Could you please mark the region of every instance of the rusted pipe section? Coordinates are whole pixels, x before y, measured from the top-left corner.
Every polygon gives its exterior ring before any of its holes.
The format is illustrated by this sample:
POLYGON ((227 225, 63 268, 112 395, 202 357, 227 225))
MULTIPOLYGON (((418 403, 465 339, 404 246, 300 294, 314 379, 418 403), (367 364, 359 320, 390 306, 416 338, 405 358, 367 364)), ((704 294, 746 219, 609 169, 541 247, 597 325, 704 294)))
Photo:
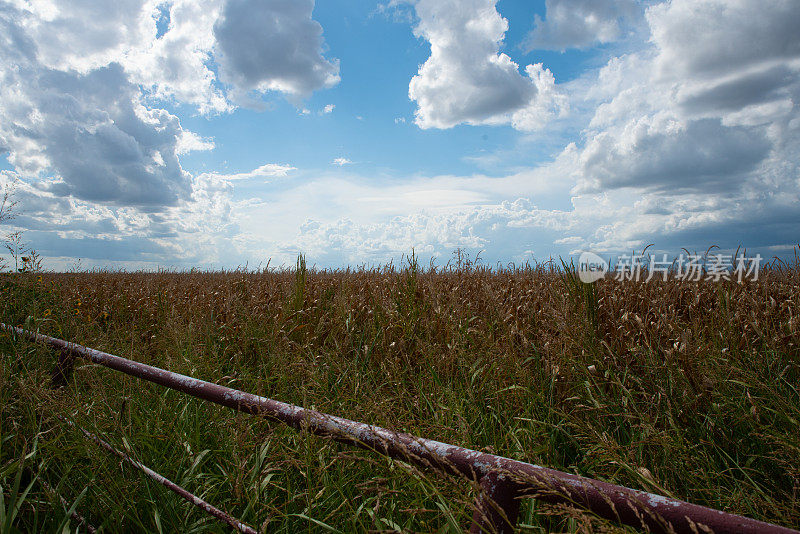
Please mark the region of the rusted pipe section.
POLYGON ((481 491, 476 501, 472 524, 468 534, 480 534, 487 533, 510 534, 515 531, 520 505, 520 487, 507 477, 497 473, 489 473, 482 478, 480 482, 481 491))
MULTIPOLYGON (((670 498, 574 475, 531 464, 357 422, 240 391, 136 362, 83 346, 21 329, 0 324, 1 328, 60 350, 66 350, 100 365, 242 412, 266 417, 283 422, 291 426, 425 467, 429 467, 479 483, 489 474, 504 482, 506 488, 514 491, 513 505, 518 507, 517 496, 533 497, 550 503, 570 505, 587 510, 602 518, 659 533, 692 533, 710 531, 720 534, 730 533, 800 534, 798 531, 670 498)), ((509 521, 516 516, 516 510, 506 509, 504 513, 509 521)), ((490 491, 489 500, 501 506, 505 498, 494 500, 490 491)))
MULTIPOLYGON (((47 493, 58 498, 67 511, 69 511, 71 507, 67 500, 45 481, 41 479, 38 480, 47 493)), ((77 521, 79 525, 83 525, 89 534, 96 534, 96 528, 87 521, 81 514, 74 510, 69 514, 73 519, 77 521)))
POLYGON ((86 430, 61 415, 59 419, 80 431, 86 437, 110 452, 129 463, 146 474, 150 478, 163 485, 187 501, 227 524, 237 531, 247 534, 258 534, 256 530, 236 519, 163 476, 130 457, 124 452, 117 449, 96 435, 86 430))
POLYGON ((56 364, 51 372, 51 387, 54 389, 62 388, 67 386, 73 372, 75 355, 71 352, 67 350, 60 350, 59 353, 56 364))

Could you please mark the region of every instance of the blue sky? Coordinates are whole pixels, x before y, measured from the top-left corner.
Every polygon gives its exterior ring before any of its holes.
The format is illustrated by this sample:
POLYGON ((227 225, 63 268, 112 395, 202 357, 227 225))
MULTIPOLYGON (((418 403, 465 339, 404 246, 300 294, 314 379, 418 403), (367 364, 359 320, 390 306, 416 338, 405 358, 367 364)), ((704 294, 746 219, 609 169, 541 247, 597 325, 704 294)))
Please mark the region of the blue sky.
POLYGON ((800 5, 796 1, 714 0, 555 0, 537 1, 491 0, 325 1, 295 0, 120 0, 111 10, 92 1, 0 0, 0 125, 0 186, 14 188, 18 215, 1 230, 22 232, 50 268, 89 267, 224 267, 289 264, 302 251, 314 265, 329 267, 395 262, 413 249, 423 258, 445 263, 459 247, 490 262, 523 262, 591 250, 608 256, 646 247, 673 254, 716 246, 729 251, 741 245, 767 256, 788 254, 800 235, 799 187, 800 5))

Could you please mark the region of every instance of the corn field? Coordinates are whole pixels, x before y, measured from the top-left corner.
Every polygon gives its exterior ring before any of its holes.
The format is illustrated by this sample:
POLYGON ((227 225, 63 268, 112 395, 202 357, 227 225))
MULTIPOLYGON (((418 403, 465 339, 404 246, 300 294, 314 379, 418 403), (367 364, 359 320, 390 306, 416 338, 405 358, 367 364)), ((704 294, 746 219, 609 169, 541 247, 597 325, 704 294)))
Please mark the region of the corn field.
MULTIPOLYGON (((461 258, 445 267, 421 267, 413 255, 399 265, 368 269, 315 270, 300 257, 294 269, 265 271, 20 273, 0 276, 2 320, 173 371, 329 413, 668 496, 795 528, 800 525, 800 263, 772 262, 755 281, 690 282, 673 279, 636 283, 605 279, 590 285, 579 283, 569 267, 544 264, 490 268, 461 258)), ((67 415, 167 476, 262 531, 459 532, 469 525, 475 491, 429 472, 201 403, 86 364, 78 365, 69 388, 54 391, 48 387, 54 356, 44 348, 3 336, 0 382, 0 480, 3 490, 8 531, 59 531, 70 523, 67 506, 45 488, 50 485, 93 524, 111 532, 127 530, 217 532, 221 527, 151 482, 83 442, 75 431, 59 423, 57 416, 67 415)), ((524 532, 585 532, 625 530, 576 510, 557 509, 525 500, 518 528, 524 532)))

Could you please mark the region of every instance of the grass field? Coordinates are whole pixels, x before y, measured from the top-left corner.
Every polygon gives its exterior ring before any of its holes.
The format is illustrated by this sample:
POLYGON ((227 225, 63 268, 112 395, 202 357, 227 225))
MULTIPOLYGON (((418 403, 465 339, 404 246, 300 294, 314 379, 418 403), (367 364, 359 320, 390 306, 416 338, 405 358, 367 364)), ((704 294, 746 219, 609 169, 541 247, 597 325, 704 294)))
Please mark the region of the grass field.
MULTIPOLYGON (((269 272, 35 273, 0 275, 0 320, 185 374, 341 416, 677 498, 797 528, 800 519, 800 263, 771 265, 756 282, 618 282, 608 279, 586 286, 548 265, 493 270, 461 260, 444 269, 422 269, 413 258, 398 267, 314 272, 299 261, 296 269, 269 272)), ((226 532, 223 526, 91 443, 56 418, 61 414, 98 433, 149 466, 249 524, 267 532, 338 531, 458 532, 468 527, 475 490, 467 484, 212 405, 84 362, 79 363, 68 389, 48 389, 54 354, 41 346, 0 337, 0 436, 1 532, 55 532, 74 527, 61 503, 39 483, 44 479, 93 524, 107 531, 226 532)), ((525 532, 620 530, 592 516, 524 501, 519 526, 525 532)))

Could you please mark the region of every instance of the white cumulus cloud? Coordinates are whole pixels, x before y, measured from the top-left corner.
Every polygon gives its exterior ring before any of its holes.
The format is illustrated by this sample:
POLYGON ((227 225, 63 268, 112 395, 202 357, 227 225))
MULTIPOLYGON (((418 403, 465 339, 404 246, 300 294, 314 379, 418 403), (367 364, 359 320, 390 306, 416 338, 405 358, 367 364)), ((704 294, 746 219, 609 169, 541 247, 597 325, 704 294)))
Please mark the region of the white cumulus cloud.
POLYGON ((0 135, 8 149, 8 161, 27 178, 44 180, 43 186, 60 195, 70 195, 80 199, 125 205, 156 206, 174 205, 179 199, 188 197, 190 186, 189 176, 182 170, 177 154, 182 148, 183 131, 177 118, 164 110, 147 108, 139 104, 136 89, 118 64, 81 74, 74 71, 60 72, 29 64, 4 75, 16 83, 0 85, 0 135))
POLYGON ((323 38, 321 25, 311 18, 315 0, 227 0, 213 29, 222 80, 233 85, 238 92, 257 91, 261 92, 278 91, 297 97, 305 97, 315 90, 336 85, 339 81, 339 60, 325 58, 322 52, 323 38))
POLYGON ((643 7, 635 0, 546 0, 546 20, 542 19, 539 15, 535 15, 535 26, 526 39, 526 46, 528 50, 540 49, 561 50, 572 48, 584 48, 595 44, 612 42, 622 37, 626 28, 642 16, 643 7))
POLYGON ((105 5, 85 0, 70 2, 0 0, 0 152, 15 170, 2 172, 2 181, 14 180, 25 213, 15 221, 40 251, 51 258, 68 256, 122 262, 136 266, 158 261, 206 262, 226 259, 237 224, 232 214, 248 201, 233 199, 233 182, 245 180, 275 181, 296 170, 290 165, 270 163, 240 174, 205 173, 194 177, 182 168, 181 156, 192 151, 214 149, 214 141, 185 129, 177 117, 162 107, 165 103, 190 105, 204 115, 232 111, 240 94, 272 90, 296 98, 338 82, 338 62, 321 57, 322 29, 310 18, 314 2, 244 2, 237 0, 122 0, 105 5), (278 31, 263 31, 269 20, 278 31))
POLYGON ((600 70, 588 94, 599 103, 584 134, 585 141, 576 161, 574 200, 589 206, 603 198, 618 208, 586 241, 606 250, 643 245, 658 237, 661 245, 705 247, 720 243, 784 247, 800 227, 800 216, 787 207, 800 202, 800 151, 800 114, 796 97, 800 92, 800 37, 794 29, 800 21, 800 6, 797 2, 744 0, 674 0, 647 8, 646 20, 651 32, 650 41, 641 50, 612 59, 600 70))
POLYGON ((556 87, 552 73, 540 64, 527 65, 521 75, 518 65, 506 54, 499 51, 509 24, 497 11, 494 0, 421 0, 414 4, 419 21, 414 30, 415 35, 430 41, 431 55, 412 79, 409 86, 409 98, 417 102, 416 123, 420 128, 449 128, 459 124, 510 124, 519 130, 535 130, 543 127, 553 114, 564 109, 566 102, 556 87))

